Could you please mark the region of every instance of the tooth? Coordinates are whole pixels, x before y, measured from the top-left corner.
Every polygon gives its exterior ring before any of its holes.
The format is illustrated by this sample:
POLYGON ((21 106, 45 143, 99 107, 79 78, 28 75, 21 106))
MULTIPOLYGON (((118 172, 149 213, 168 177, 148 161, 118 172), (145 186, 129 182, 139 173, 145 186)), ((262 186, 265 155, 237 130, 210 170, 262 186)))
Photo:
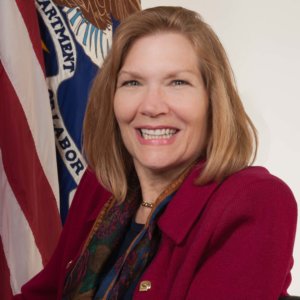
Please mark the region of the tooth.
POLYGON ((177 130, 168 128, 156 129, 151 129, 141 128, 140 131, 143 138, 148 140, 153 139, 165 139, 169 138, 177 132, 175 131, 177 130))

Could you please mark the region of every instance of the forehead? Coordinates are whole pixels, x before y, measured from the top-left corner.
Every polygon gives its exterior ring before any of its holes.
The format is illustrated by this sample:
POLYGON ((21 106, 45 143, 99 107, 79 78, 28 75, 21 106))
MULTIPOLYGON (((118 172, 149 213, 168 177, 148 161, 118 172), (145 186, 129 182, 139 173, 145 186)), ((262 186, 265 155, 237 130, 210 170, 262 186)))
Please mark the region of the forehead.
POLYGON ((160 66, 162 67, 169 68, 193 66, 194 68, 198 68, 198 64, 199 60, 195 48, 189 39, 181 33, 171 32, 160 32, 154 34, 145 36, 138 39, 132 44, 125 58, 121 69, 130 67, 140 69, 146 67, 160 66))

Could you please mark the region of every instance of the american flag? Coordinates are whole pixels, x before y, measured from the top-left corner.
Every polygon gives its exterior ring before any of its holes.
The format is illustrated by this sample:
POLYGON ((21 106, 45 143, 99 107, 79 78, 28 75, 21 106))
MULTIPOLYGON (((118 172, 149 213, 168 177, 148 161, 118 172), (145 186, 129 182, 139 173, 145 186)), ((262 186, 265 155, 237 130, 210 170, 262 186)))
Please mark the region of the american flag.
POLYGON ((19 293, 21 286, 40 270, 49 259, 56 245, 61 229, 61 225, 58 207, 59 193, 53 127, 48 91, 45 79, 41 42, 34 0, 0 0, 0 150, 0 294, 2 300, 11 299, 11 295, 19 293))

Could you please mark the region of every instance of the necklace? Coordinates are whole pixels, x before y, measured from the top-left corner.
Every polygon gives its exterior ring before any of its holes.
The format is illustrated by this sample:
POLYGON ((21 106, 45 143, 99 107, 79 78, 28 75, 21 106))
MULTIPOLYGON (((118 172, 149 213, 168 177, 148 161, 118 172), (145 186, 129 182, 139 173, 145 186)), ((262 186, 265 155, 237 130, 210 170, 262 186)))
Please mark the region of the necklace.
POLYGON ((143 201, 142 200, 141 206, 145 207, 150 208, 152 209, 154 206, 154 204, 149 202, 143 201))

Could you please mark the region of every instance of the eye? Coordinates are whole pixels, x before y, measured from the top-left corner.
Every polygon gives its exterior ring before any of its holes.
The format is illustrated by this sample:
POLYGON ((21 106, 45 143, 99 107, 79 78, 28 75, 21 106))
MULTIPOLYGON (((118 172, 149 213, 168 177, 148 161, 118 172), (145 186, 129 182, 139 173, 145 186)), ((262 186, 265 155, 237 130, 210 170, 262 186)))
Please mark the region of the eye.
POLYGON ((121 85, 122 86, 132 87, 133 86, 140 86, 141 84, 136 80, 126 80, 128 81, 124 81, 121 85))
POLYGON ((175 86, 189 85, 188 84, 188 82, 184 80, 178 79, 174 80, 173 80, 171 84, 175 86))

